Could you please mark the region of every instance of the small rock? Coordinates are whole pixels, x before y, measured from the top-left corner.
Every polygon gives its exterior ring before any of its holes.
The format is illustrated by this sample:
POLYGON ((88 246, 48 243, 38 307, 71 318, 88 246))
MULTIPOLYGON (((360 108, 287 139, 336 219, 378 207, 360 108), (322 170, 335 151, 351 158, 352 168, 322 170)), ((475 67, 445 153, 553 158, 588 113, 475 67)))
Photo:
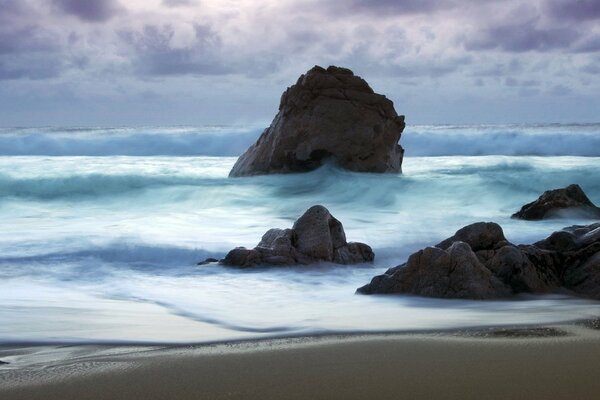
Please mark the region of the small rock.
POLYGON ((352 242, 348 243, 341 222, 334 218, 324 206, 316 205, 307 210, 294 224, 292 229, 271 229, 266 232, 257 246, 253 250, 239 247, 232 250, 220 261, 223 265, 242 267, 250 267, 258 265, 286 265, 309 264, 323 261, 341 264, 353 264, 373 261, 374 255, 371 248, 366 244, 352 242))
POLYGON ((596 207, 588 198, 579 185, 575 184, 571 184, 565 188, 550 190, 545 192, 536 200, 523 206, 518 212, 512 215, 512 218, 531 220, 538 220, 552 218, 557 218, 567 216, 575 216, 587 218, 600 218, 600 208, 596 207))
POLYGON ((200 266, 205 265, 218 262, 219 260, 215 258, 209 258, 211 257, 207 258, 203 261, 196 263, 200 266))

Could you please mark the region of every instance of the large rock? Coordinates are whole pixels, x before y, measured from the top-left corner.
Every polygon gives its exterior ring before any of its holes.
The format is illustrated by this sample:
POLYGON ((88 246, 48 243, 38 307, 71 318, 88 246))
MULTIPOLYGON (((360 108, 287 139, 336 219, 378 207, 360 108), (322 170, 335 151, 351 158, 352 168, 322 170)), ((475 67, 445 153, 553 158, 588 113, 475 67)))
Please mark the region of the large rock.
POLYGON ((348 170, 366 172, 400 172, 404 150, 398 143, 404 127, 404 116, 398 116, 391 101, 382 95, 374 93, 367 82, 348 69, 331 66, 326 69, 316 66, 299 78, 295 85, 288 88, 282 95, 278 112, 271 124, 258 139, 238 160, 230 172, 230 176, 241 176, 308 171, 320 167, 327 159, 348 170))
POLYGON ((373 261, 374 255, 371 248, 367 244, 352 242, 348 243, 341 222, 334 218, 324 206, 316 205, 307 210, 293 225, 292 229, 271 229, 265 233, 257 246, 253 249, 248 249, 241 247, 231 250, 220 263, 228 266, 249 267, 260 265, 285 265, 308 264, 325 261, 341 264, 353 264, 373 261))
POLYGON ((480 222, 464 227, 435 247, 429 247, 411 255, 406 263, 388 270, 385 274, 374 277, 370 283, 358 289, 358 293, 371 294, 400 293, 432 297, 484 299, 505 297, 511 294, 528 293, 547 293, 567 290, 581 296, 600 299, 600 223, 584 226, 567 227, 532 245, 513 245, 506 240, 500 225, 480 222))
POLYGON ((596 299, 600 299, 600 223, 597 223, 585 226, 578 225, 565 228, 560 232, 561 240, 556 240, 559 236, 556 232, 548 238, 540 242, 536 243, 536 246, 543 247, 555 251, 561 255, 561 260, 564 266, 563 275, 563 285, 568 289, 583 296, 596 299), (570 236, 569 240, 566 240, 566 234, 570 236))
POLYGON ((361 293, 367 294, 380 293, 399 293, 444 298, 485 299, 503 297, 509 294, 510 290, 481 263, 469 245, 463 242, 456 241, 446 251, 436 247, 428 247, 410 256, 406 264, 400 266, 393 271, 374 278, 370 284, 357 290, 361 293))
POLYGON ((529 220, 537 220, 567 216, 576 216, 590 218, 600 218, 600 208, 596 207, 585 194, 580 186, 576 184, 571 184, 565 188, 550 190, 546 191, 536 200, 523 206, 518 212, 512 215, 513 218, 529 220))

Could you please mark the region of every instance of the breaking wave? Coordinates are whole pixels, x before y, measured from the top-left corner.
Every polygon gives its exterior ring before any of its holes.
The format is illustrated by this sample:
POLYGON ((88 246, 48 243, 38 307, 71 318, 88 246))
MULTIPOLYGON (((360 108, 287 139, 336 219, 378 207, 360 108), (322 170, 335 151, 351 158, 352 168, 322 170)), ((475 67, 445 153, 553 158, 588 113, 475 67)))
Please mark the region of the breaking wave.
MULTIPOLYGON (((193 127, 82 128, 0 128, 0 155, 92 156, 115 156, 119 155, 138 156, 196 156, 200 155, 215 156, 238 156, 258 138, 263 128, 255 127, 214 126, 193 127)), ((600 124, 567 124, 529 125, 424 125, 408 126, 402 136, 401 142, 408 156, 482 155, 600 156, 600 124)))

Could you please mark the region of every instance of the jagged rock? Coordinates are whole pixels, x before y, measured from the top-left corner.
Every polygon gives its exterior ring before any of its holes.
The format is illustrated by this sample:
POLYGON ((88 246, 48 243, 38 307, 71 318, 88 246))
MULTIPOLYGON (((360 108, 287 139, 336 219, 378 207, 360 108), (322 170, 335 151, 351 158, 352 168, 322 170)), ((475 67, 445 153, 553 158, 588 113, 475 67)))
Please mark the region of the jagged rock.
POLYGON ((504 236, 502 228, 498 224, 490 222, 479 222, 467 226, 460 229, 451 237, 436 245, 437 248, 446 249, 452 245, 455 241, 462 241, 466 243, 471 247, 473 251, 488 250, 502 246, 508 243, 504 236))
POLYGON ((511 288, 512 293, 548 293, 557 290, 560 286, 560 281, 556 270, 557 260, 551 252, 544 251, 531 246, 517 246, 509 244, 495 251, 493 257, 485 264, 492 272, 496 276, 511 288))
POLYGON ((334 218, 324 206, 316 205, 307 210, 294 224, 292 229, 271 229, 266 232, 257 246, 253 250, 240 247, 231 250, 220 263, 228 266, 249 267, 260 265, 285 265, 308 264, 324 261, 342 264, 352 264, 373 261, 374 257, 372 250, 368 245, 361 243, 347 242, 341 222, 334 218))
MULTIPOLYGON (((566 250, 560 253, 562 257, 565 268, 563 274, 563 283, 566 288, 586 297, 600 299, 600 223, 595 223, 587 226, 577 225, 565 228, 561 232, 566 232, 571 235, 572 245, 566 250)), ((549 248, 559 248, 560 244, 550 240, 554 234, 549 238, 535 244, 549 248)))
POLYGON ((565 188, 550 190, 546 191, 536 200, 523 206, 518 212, 512 215, 513 218, 529 220, 538 220, 566 216, 578 216, 592 218, 600 218, 600 208, 596 207, 588 198, 579 185, 575 184, 571 184, 565 188))
POLYGON ((600 223, 584 226, 567 227, 532 245, 513 245, 506 240, 500 226, 494 223, 479 222, 462 228, 452 237, 443 241, 435 247, 429 247, 411 255, 406 263, 388 270, 385 274, 374 277, 370 283, 358 289, 359 293, 369 294, 382 293, 401 293, 433 297, 482 299, 503 297, 510 294, 527 293, 547 293, 565 289, 582 296, 600 299, 600 223), (455 252, 458 243, 460 252, 455 252))
POLYGON ((302 172, 318 168, 327 159, 346 169, 365 172, 400 172, 404 150, 398 143, 404 127, 404 116, 398 116, 391 101, 382 95, 374 93, 367 82, 348 69, 331 66, 326 69, 316 66, 299 78, 295 85, 288 88, 282 95, 278 112, 271 124, 237 161, 230 173, 231 177, 278 173, 302 172))
POLYGON ((406 264, 395 270, 393 274, 387 274, 374 278, 370 284, 357 290, 361 293, 367 294, 380 293, 401 293, 432 297, 482 299, 501 297, 508 295, 511 291, 483 265, 467 243, 456 241, 446 251, 436 247, 428 247, 410 256, 406 264))

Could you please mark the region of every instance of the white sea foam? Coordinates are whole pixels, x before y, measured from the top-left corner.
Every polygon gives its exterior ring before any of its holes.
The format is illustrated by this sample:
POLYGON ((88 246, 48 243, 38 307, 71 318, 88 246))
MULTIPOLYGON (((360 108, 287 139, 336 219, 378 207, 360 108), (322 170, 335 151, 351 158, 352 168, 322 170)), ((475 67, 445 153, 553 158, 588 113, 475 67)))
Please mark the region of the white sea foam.
POLYGON ((354 295, 354 290, 421 247, 434 244, 470 222, 483 220, 500 222, 508 239, 516 243, 534 242, 567 225, 590 222, 575 218, 534 222, 511 220, 509 215, 547 189, 578 182, 594 202, 600 203, 600 157, 468 156, 406 157, 403 174, 361 174, 341 170, 329 165, 310 173, 228 179, 227 174, 236 159, 232 157, 27 156, 0 156, 0 219, 4 227, 0 233, 0 276, 4 289, 0 293, 0 340, 148 340, 153 341, 208 340, 328 331, 430 329, 491 324, 535 323, 596 315, 598 302, 549 297, 523 301, 476 302, 354 295), (199 267, 194 264, 207 257, 220 258, 233 246, 254 246, 269 227, 287 227, 312 204, 324 204, 343 223, 349 240, 368 242, 376 252, 376 264, 344 267, 329 266, 241 271, 212 266, 199 267), (173 316, 166 324, 165 315, 173 316))

